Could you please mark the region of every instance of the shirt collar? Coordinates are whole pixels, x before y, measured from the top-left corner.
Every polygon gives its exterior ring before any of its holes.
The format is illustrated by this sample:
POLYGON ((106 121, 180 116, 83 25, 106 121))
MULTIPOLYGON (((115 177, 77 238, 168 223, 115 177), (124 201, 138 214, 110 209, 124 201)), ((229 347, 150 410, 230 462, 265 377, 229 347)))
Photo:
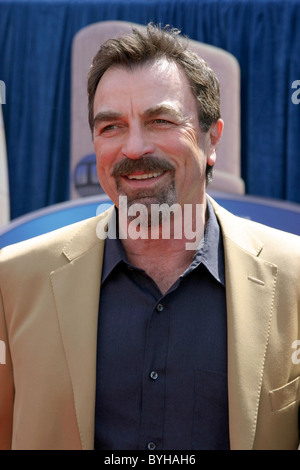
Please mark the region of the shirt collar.
MULTIPOLYGON (((202 263, 216 280, 225 286, 225 276, 224 253, 221 230, 212 206, 209 200, 207 200, 208 219, 204 235, 204 240, 202 245, 196 252, 191 264, 181 276, 185 276, 202 263)), ((123 263, 130 267, 137 269, 129 263, 125 250, 119 238, 114 236, 112 237, 109 236, 112 230, 116 233, 114 223, 116 223, 118 214, 116 207, 115 207, 108 233, 106 240, 104 254, 102 274, 102 278, 101 282, 103 283, 116 266, 123 263)))
POLYGON ((101 283, 103 283, 109 275, 118 264, 123 262, 128 264, 127 256, 124 248, 119 238, 115 236, 111 236, 109 235, 116 232, 116 228, 118 212, 115 206, 113 215, 112 213, 111 221, 109 225, 108 232, 105 243, 103 263, 101 283))
POLYGON ((224 286, 225 286, 225 271, 224 252, 222 234, 218 221, 210 201, 207 198, 207 203, 208 219, 205 230, 203 243, 200 249, 198 249, 190 266, 185 272, 184 274, 186 274, 196 267, 201 263, 204 265, 214 278, 224 286))

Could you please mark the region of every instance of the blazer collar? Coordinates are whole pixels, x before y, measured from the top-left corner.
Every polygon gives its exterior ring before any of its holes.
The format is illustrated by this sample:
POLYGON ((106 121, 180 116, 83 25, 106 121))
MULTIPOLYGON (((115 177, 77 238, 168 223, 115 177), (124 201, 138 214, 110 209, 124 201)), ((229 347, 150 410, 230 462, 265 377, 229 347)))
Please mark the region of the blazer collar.
POLYGON ((71 261, 82 255, 90 250, 94 246, 104 241, 106 237, 109 223, 114 211, 114 206, 108 209, 108 210, 96 217, 89 219, 80 225, 80 227, 73 236, 67 243, 63 248, 63 252, 67 259, 71 261))
POLYGON ((251 254, 255 256, 259 256, 263 248, 263 242, 259 239, 254 231, 247 227, 247 230, 242 222, 241 222, 242 218, 236 216, 229 212, 221 206, 209 196, 207 196, 211 203, 218 218, 222 228, 223 236, 226 239, 230 239, 232 242, 237 244, 240 248, 245 250, 251 254))

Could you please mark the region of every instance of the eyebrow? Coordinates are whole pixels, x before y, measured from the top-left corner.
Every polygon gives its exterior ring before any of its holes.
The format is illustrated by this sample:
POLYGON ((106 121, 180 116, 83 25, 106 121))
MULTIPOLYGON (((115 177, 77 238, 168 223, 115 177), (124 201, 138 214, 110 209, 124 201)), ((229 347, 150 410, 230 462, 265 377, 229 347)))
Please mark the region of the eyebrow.
MULTIPOLYGON (((167 104, 159 104, 159 105, 149 108, 144 112, 144 117, 150 118, 159 115, 165 114, 183 122, 184 118, 181 112, 172 106, 167 104)), ((102 122, 111 122, 122 118, 123 117, 121 113, 116 112, 108 110, 109 111, 99 111, 94 118, 94 129, 96 125, 102 122)))
POLYGON ((99 111, 94 118, 94 128, 98 123, 105 122, 109 122, 120 119, 122 116, 121 114, 113 111, 99 111))
POLYGON ((156 106, 155 106, 148 109, 144 113, 146 117, 153 117, 157 115, 165 114, 179 120, 184 120, 184 117, 180 111, 174 107, 170 105, 166 104, 161 104, 156 106))

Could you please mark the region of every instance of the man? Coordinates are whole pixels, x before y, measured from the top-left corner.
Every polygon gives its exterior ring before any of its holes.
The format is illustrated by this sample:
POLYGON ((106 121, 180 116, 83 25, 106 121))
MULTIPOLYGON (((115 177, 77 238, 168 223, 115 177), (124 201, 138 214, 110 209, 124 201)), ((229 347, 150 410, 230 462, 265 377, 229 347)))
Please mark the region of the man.
POLYGON ((296 449, 298 445, 298 416, 300 393, 300 367, 298 358, 300 249, 299 238, 234 216, 205 195, 223 128, 220 116, 218 82, 212 70, 200 59, 181 45, 175 30, 163 30, 150 25, 145 36, 134 30, 131 35, 107 42, 95 56, 88 79, 89 117, 97 158, 97 167, 100 183, 116 206, 99 216, 2 250, 0 257, 0 339, 6 346, 6 363, 0 366, 0 440, 2 448, 25 449, 145 449, 151 450, 240 449, 296 449), (166 215, 154 211, 163 207, 173 208, 166 215), (163 230, 169 224, 168 237, 163 236, 163 230), (192 241, 192 233, 196 242, 192 247, 186 244, 192 241))

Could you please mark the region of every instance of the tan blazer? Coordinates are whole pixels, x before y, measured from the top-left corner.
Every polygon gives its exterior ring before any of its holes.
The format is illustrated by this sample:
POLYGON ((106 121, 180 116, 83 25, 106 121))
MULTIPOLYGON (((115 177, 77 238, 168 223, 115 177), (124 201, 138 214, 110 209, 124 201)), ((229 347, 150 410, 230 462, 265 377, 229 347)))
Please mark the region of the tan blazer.
MULTIPOLYGON (((6 346, 5 364, 0 364, 0 447, 18 449, 92 449, 94 441, 94 419, 97 322, 104 241, 97 237, 95 228, 102 230, 108 223, 111 209, 104 214, 25 242, 3 249, 0 254, 0 339, 6 346)), ((234 216, 212 202, 223 231, 225 254, 228 321, 228 369, 230 440, 232 449, 296 449, 298 445, 298 428, 297 419, 300 397, 300 357, 292 346, 300 337, 299 325, 300 273, 300 242, 298 237, 274 230, 234 216)))

